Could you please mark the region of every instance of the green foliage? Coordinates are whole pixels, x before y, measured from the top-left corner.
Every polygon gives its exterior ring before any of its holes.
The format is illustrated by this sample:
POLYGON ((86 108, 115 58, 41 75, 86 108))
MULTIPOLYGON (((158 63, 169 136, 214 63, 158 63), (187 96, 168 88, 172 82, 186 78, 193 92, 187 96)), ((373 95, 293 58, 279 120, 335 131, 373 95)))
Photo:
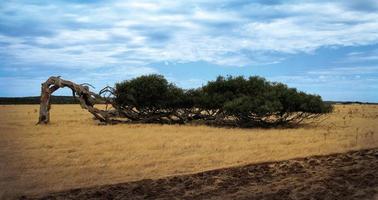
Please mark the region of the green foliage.
POLYGON ((150 109, 157 110, 161 113, 174 111, 179 119, 188 119, 194 115, 206 120, 213 119, 226 121, 230 119, 235 119, 238 124, 272 124, 287 123, 295 119, 299 119, 310 116, 331 112, 333 107, 324 103, 320 96, 307 94, 303 92, 299 92, 293 88, 289 88, 285 85, 281 83, 270 82, 263 78, 255 76, 250 77, 247 79, 241 76, 235 77, 230 76, 226 77, 219 76, 215 81, 210 81, 203 87, 186 91, 171 84, 161 75, 150 75, 143 76, 116 84, 116 103, 122 107, 130 107, 138 109, 150 109), (192 110, 192 112, 178 112, 183 109, 188 110, 192 110), (205 115, 202 111, 212 114, 205 115), (176 113, 187 113, 183 114, 179 115, 176 113))
POLYGON ((159 75, 150 75, 146 76, 143 76, 129 80, 119 83, 117 83, 115 89, 116 103, 121 106, 129 106, 137 108, 160 109, 176 108, 181 107, 186 97, 183 90, 168 82, 163 76, 159 75))

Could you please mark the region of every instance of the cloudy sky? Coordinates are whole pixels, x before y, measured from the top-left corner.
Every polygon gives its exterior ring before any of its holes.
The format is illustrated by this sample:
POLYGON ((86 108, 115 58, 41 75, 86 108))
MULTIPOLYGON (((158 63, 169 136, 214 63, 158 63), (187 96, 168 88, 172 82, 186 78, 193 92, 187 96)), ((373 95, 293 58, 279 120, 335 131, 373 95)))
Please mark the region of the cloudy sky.
MULTIPOLYGON (((76 0, 64 1, 9 0, 0 2, 0 96, 32 96, 39 95, 40 83, 52 75, 60 75, 65 79, 93 84, 97 91, 104 86, 145 74, 159 73, 177 85, 186 88, 198 87, 219 75, 260 75, 271 81, 279 81, 306 92, 319 94, 326 100, 341 100, 378 101, 378 0, 333 0, 293 1, 265 0, 236 1, 220 0, 215 1, 205 0, 183 1, 164 0, 146 1, 139 0, 85 1, 76 0)), ((69 90, 62 90, 59 94, 69 94, 69 90)))

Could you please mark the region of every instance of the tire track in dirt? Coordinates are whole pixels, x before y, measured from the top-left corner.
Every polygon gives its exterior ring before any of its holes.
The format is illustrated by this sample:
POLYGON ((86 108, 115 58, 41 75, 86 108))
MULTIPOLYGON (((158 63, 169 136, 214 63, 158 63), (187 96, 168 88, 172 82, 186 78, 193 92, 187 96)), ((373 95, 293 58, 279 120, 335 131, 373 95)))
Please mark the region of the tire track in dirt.
POLYGON ((364 150, 326 156, 316 156, 291 160, 248 165, 244 166, 213 170, 190 175, 177 176, 153 180, 149 179, 133 182, 64 191, 37 197, 23 197, 19 199, 260 199, 264 200, 287 199, 378 199, 378 148, 376 149, 364 150))

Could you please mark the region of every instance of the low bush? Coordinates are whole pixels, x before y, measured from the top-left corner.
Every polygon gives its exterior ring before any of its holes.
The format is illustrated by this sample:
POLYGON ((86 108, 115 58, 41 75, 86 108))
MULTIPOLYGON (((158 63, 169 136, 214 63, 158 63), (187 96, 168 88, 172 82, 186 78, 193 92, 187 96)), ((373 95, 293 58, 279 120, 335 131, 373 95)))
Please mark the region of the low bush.
POLYGON ((328 113, 332 111, 332 106, 323 102, 320 96, 316 95, 307 94, 288 87, 283 83, 270 82, 263 78, 255 76, 245 78, 241 76, 235 77, 230 76, 226 77, 219 76, 215 81, 210 81, 205 85, 196 89, 184 90, 167 81, 162 75, 146 75, 116 84, 115 91, 115 105, 116 109, 131 121, 139 122, 160 123, 186 123, 196 120, 200 120, 206 123, 221 125, 231 125, 243 127, 254 126, 271 126, 293 124, 299 123, 306 119, 317 117, 322 114, 328 113))

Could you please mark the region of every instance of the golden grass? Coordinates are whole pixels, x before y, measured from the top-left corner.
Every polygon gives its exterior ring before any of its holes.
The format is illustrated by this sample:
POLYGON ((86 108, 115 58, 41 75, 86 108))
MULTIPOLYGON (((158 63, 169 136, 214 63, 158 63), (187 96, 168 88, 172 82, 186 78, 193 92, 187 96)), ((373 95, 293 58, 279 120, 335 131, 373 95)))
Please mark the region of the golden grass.
POLYGON ((239 129, 217 128, 204 126, 154 125, 129 125, 125 124, 105 126, 98 126, 88 112, 81 109, 79 105, 53 105, 51 112, 51 124, 39 126, 35 125, 38 115, 38 105, 7 105, 0 108, 0 199, 13 197, 25 194, 36 194, 66 189, 152 178, 202 171, 222 167, 267 161, 284 160, 292 158, 333 153, 365 148, 378 147, 378 106, 370 105, 360 105, 336 106, 334 113, 330 114, 326 120, 317 125, 310 125, 293 129, 239 129))

